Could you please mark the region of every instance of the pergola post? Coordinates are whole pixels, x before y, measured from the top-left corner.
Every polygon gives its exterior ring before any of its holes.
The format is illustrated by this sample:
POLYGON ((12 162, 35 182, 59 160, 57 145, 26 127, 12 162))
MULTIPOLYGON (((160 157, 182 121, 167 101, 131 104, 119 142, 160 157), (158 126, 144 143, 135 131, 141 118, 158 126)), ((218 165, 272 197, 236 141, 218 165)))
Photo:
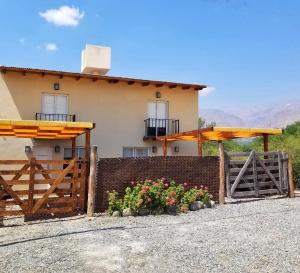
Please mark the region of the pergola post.
POLYGON ((85 160, 88 161, 89 161, 90 151, 90 130, 88 130, 90 129, 86 130, 85 137, 85 160))
POLYGON ((198 131, 198 140, 197 138, 198 142, 198 156, 202 157, 203 153, 203 147, 202 136, 198 131))
POLYGON ((264 152, 268 152, 269 150, 269 149, 268 134, 263 134, 263 144, 264 152))
POLYGON ((165 136, 163 144, 163 156, 166 157, 167 155, 167 139, 165 136))
POLYGON ((88 208, 87 207, 87 203, 88 191, 88 180, 90 168, 90 131, 88 128, 85 133, 85 163, 86 167, 85 168, 86 178, 84 184, 84 209, 88 208))
POLYGON ((95 198, 96 184, 97 156, 97 146, 92 146, 90 154, 90 169, 89 176, 88 193, 87 212, 87 216, 91 218, 94 214, 94 206, 95 198))
POLYGON ((294 198, 295 197, 294 188, 293 174, 292 163, 292 157, 290 153, 288 155, 288 183, 289 185, 288 190, 288 194, 290 198, 294 198))
POLYGON ((220 177, 219 184, 219 202, 220 204, 224 204, 225 202, 225 166, 224 149, 224 145, 222 141, 220 141, 218 142, 219 150, 219 159, 220 157, 219 164, 219 179, 220 177))
POLYGON ((72 138, 72 159, 75 158, 76 154, 76 137, 72 138))

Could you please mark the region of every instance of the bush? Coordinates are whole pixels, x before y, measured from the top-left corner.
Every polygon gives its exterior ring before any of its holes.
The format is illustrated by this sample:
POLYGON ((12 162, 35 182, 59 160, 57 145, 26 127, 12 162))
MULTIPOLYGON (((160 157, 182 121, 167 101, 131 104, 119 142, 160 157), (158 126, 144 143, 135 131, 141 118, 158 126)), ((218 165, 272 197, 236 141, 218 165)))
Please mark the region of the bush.
POLYGON ((114 213, 112 212, 118 211, 121 215, 122 213, 122 199, 119 198, 119 193, 115 191, 111 191, 113 192, 108 192, 108 211, 111 216, 114 213))
POLYGON ((118 193, 114 191, 108 193, 109 205, 108 211, 111 216, 114 211, 119 211, 121 215, 123 209, 130 209, 133 214, 136 215, 142 210, 146 210, 153 214, 161 213, 165 211, 169 211, 171 208, 179 210, 182 212, 187 212, 190 204, 196 201, 200 201, 207 205, 210 202, 212 195, 208 193, 207 189, 202 186, 199 190, 197 187, 187 190, 185 188, 188 184, 176 184, 174 180, 169 183, 166 179, 162 178, 154 180, 146 179, 142 181, 131 182, 131 186, 126 188, 124 197, 120 200, 118 193))

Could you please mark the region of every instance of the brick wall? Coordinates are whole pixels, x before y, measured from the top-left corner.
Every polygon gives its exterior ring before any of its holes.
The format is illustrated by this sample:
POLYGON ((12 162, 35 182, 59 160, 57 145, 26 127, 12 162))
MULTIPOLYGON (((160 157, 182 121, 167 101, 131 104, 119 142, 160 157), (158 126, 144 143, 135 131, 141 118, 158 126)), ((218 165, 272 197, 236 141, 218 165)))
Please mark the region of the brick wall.
POLYGON ((98 162, 96 193, 95 208, 96 212, 103 211, 107 208, 107 191, 116 190, 122 194, 127 186, 129 186, 131 181, 135 181, 139 179, 150 178, 152 179, 164 177, 175 180, 175 182, 180 183, 187 182, 190 187, 202 185, 207 186, 210 193, 214 194, 214 199, 218 201, 219 177, 219 157, 176 156, 172 156, 168 157, 124 158, 102 158, 98 162))

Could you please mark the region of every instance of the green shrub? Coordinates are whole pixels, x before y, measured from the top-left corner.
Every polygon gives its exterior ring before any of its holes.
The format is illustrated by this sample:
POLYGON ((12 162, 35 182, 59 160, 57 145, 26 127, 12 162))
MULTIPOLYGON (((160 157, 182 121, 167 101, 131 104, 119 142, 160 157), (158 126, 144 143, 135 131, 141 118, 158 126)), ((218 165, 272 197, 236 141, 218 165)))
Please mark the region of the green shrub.
POLYGON ((113 192, 108 192, 108 211, 111 216, 114 213, 112 212, 118 211, 121 215, 122 213, 122 199, 119 198, 119 193, 115 191, 111 191, 113 192))
POLYGON ((154 214, 161 213, 175 207, 182 212, 187 212, 190 204, 196 201, 201 201, 206 204, 211 200, 212 196, 208 193, 207 188, 201 187, 199 190, 197 187, 187 190, 185 188, 188 184, 176 184, 174 180, 168 183, 166 179, 163 178, 154 180, 146 179, 141 181, 131 182, 132 186, 126 188, 123 199, 120 199, 118 193, 114 191, 108 193, 109 205, 108 211, 110 215, 115 211, 119 211, 121 215, 123 209, 130 209, 135 215, 139 213, 139 210, 145 209, 154 214))

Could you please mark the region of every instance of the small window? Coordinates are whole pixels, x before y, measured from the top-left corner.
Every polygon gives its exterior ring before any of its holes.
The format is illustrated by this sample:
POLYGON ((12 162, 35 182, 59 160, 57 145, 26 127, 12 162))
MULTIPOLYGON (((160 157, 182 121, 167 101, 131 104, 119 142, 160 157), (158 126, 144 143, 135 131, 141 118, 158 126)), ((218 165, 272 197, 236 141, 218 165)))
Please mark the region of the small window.
POLYGON ((134 148, 130 147, 124 147, 123 150, 123 157, 134 157, 134 148))
POLYGON ((123 147, 123 157, 145 157, 149 156, 149 148, 145 147, 123 147))
MULTIPOLYGON (((85 154, 85 148, 81 147, 77 147, 75 150, 75 156, 80 159, 84 158, 85 154)), ((64 159, 72 159, 72 148, 64 148, 64 159)))

